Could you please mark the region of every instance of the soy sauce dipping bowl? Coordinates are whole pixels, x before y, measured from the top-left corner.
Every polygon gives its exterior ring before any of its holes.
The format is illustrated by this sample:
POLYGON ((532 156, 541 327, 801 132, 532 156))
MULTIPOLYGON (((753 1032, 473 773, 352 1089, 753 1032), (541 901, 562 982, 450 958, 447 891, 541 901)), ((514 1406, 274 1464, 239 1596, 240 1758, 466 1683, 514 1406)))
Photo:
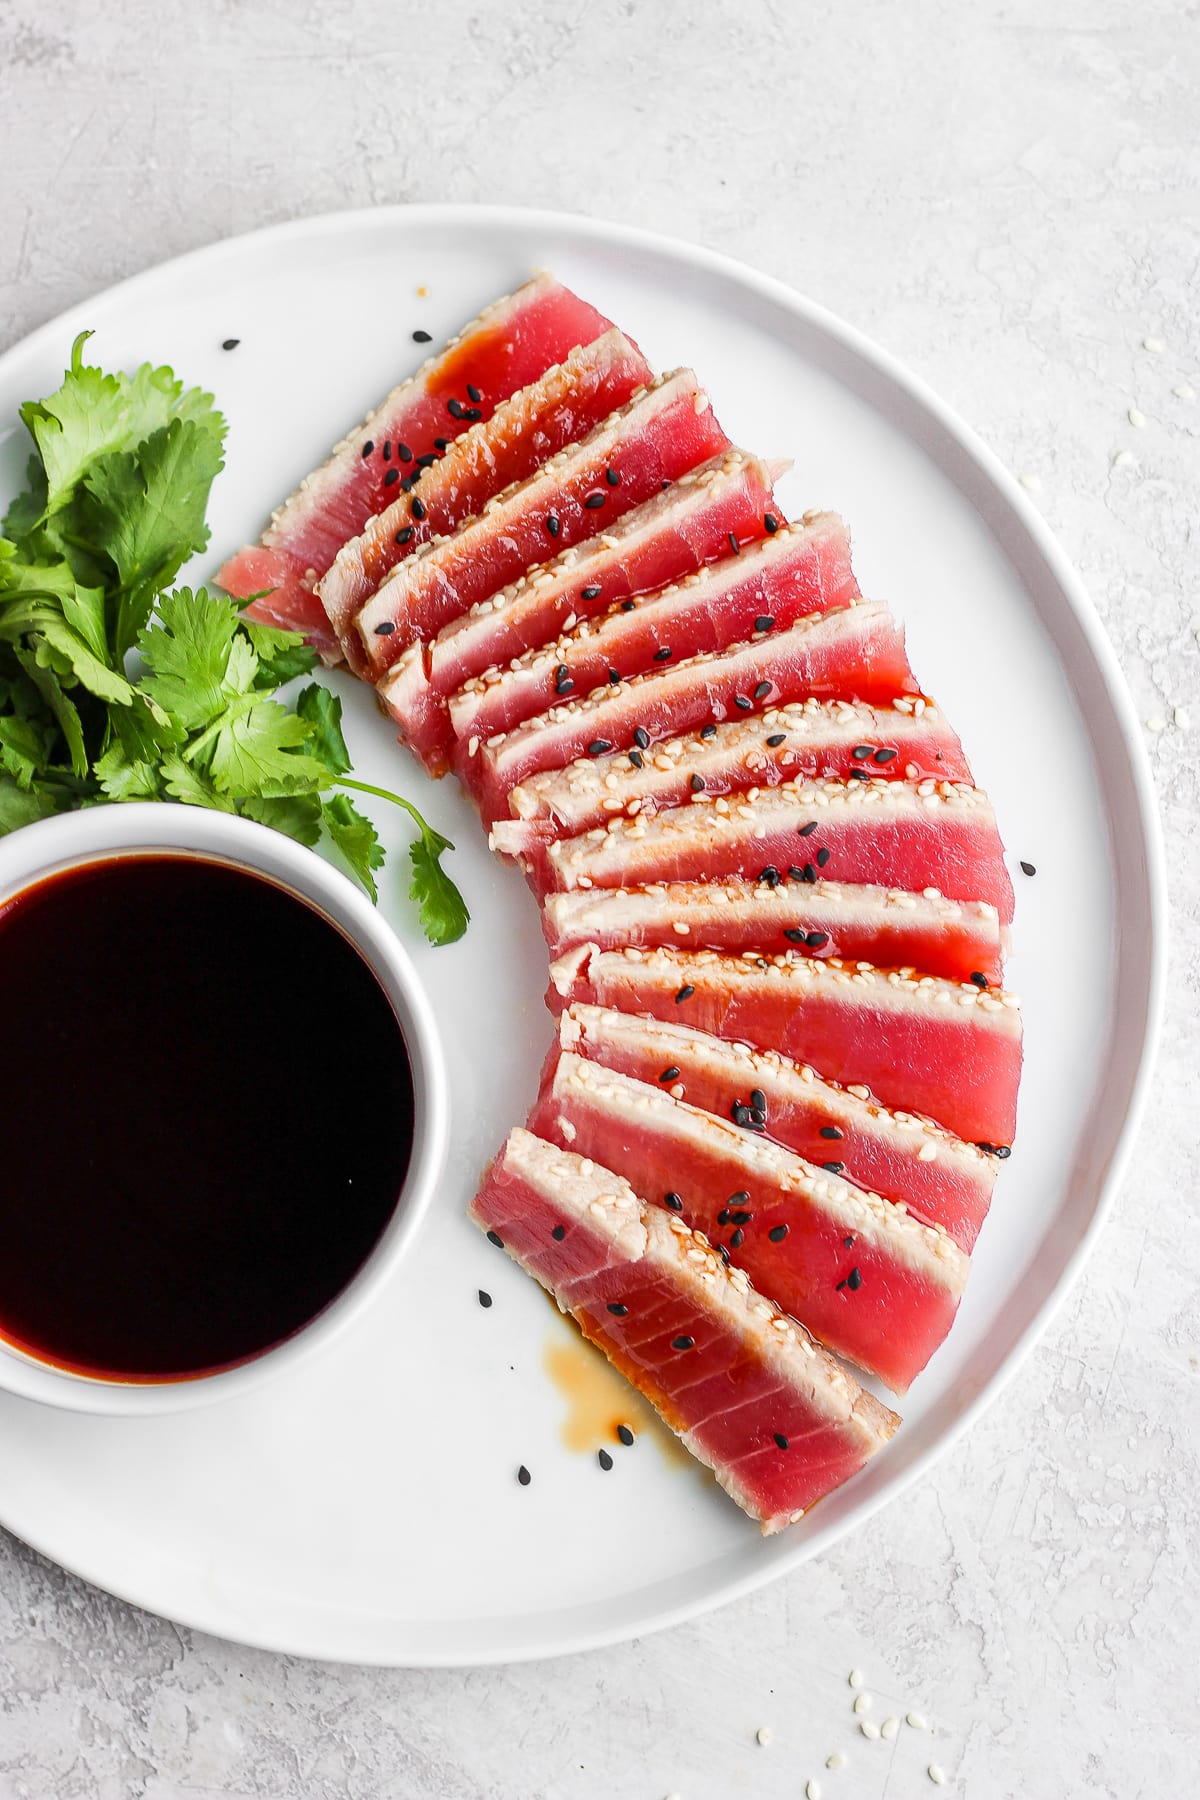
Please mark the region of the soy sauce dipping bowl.
MULTIPOLYGON (((342 1291, 318 1314, 289 1337, 232 1368, 181 1377, 129 1382, 65 1369, 0 1339, 0 1390, 67 1409, 96 1413, 142 1415, 177 1411, 244 1392, 325 1349, 372 1305, 385 1304, 401 1261, 412 1246, 443 1169, 448 1137, 448 1084, 433 1015, 405 948, 380 914, 348 878, 317 854, 272 829, 235 816, 172 803, 108 804, 26 826, 0 839, 0 906, 55 874, 113 857, 182 853, 272 880, 323 915, 350 940, 376 976, 395 1013, 408 1053, 413 1085, 413 1139, 408 1169, 393 1213, 366 1260, 342 1291)), ((329 1046, 330 1059, 338 1058, 339 1046, 329 1046)))

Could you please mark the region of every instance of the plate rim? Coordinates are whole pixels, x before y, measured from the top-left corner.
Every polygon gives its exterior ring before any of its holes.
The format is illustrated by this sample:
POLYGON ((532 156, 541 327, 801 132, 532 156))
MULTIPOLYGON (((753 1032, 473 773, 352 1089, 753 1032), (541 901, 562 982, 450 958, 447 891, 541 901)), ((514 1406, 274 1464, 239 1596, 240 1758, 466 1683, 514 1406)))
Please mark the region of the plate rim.
MULTIPOLYGON (((1017 1374, 1069 1296, 1109 1216, 1128 1168, 1152 1083, 1165 1006, 1168 908, 1165 845, 1150 761, 1125 675, 1086 585, 1038 510, 984 439, 915 372, 869 335, 782 280, 730 255, 656 230, 569 211, 478 203, 433 202, 365 207, 308 214, 216 239, 95 290, 0 351, 0 378, 18 356, 37 353, 66 330, 76 335, 88 308, 186 274, 190 266, 219 265, 267 242, 307 237, 322 239, 357 230, 402 232, 407 228, 510 224, 516 232, 569 232, 589 243, 650 252, 746 289, 835 341, 932 419, 1009 509, 1054 578, 1081 635, 1119 731, 1118 744, 1136 807, 1142 857, 1138 869, 1150 928, 1143 952, 1141 1039, 1123 1118, 1092 1211, 1053 1288, 1033 1314, 1003 1361, 951 1424, 882 1492, 867 1497, 845 1517, 797 1543, 792 1553, 634 1623, 624 1620, 599 1629, 586 1627, 515 1646, 500 1644, 470 1655, 442 1648, 369 1657, 328 1650, 300 1631, 254 1630, 248 1620, 199 1605, 163 1613, 152 1592, 93 1573, 85 1557, 64 1561, 45 1535, 9 1526, 0 1494, 0 1525, 55 1564, 119 1599, 172 1621, 245 1646, 332 1663, 377 1667, 420 1668, 504 1665, 597 1649, 669 1628, 754 1592, 820 1554, 905 1493, 955 1446, 1017 1374)), ((1055 658, 1062 667, 1061 645, 1054 640, 1055 658)), ((1107 797, 1111 777, 1100 785, 1107 797)))

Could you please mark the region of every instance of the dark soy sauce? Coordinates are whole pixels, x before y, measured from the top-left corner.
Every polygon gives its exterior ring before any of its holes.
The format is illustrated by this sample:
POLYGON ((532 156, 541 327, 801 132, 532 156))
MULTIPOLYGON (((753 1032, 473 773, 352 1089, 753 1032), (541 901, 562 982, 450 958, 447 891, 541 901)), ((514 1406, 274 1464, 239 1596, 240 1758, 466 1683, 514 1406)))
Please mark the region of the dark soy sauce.
POLYGON ((217 862, 153 853, 99 861, 47 878, 0 908, 0 1335, 49 1361, 87 1373, 142 1381, 196 1374, 242 1362, 297 1331, 341 1291, 367 1258, 394 1212, 412 1151, 413 1079, 405 1043, 391 1004, 358 950, 315 910, 269 880, 217 862))

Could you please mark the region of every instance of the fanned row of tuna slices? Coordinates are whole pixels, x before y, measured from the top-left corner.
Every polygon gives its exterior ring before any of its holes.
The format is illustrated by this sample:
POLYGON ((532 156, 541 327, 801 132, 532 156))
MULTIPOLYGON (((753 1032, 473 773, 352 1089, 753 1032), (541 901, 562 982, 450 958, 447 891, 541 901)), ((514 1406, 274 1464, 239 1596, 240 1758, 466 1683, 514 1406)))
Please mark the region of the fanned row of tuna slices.
POLYGON ((325 657, 371 680, 406 741, 432 774, 454 771, 477 804, 494 850, 520 865, 540 905, 551 962, 548 1002, 559 1026, 526 1128, 516 1128, 484 1177, 471 1217, 550 1292, 766 1532, 780 1529, 861 1468, 900 1424, 847 1365, 903 1394, 949 1332, 1014 1123, 1022 1051, 1018 1003, 1001 985, 1014 897, 994 816, 953 731, 913 678, 898 621, 858 590, 843 521, 825 511, 787 522, 772 491, 782 469, 731 444, 691 369, 656 377, 635 343, 586 303, 543 273, 488 309, 387 399, 277 511, 260 543, 231 558, 220 579, 257 619, 303 631, 325 657))

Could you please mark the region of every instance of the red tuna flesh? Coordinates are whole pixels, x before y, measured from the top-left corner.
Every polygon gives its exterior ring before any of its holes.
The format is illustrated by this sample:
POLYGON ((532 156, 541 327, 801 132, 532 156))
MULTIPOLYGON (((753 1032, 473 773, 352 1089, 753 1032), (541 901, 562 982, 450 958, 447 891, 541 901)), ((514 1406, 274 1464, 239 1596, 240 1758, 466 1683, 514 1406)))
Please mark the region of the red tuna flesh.
POLYGON ((801 620, 790 628, 634 677, 582 701, 558 705, 485 744, 471 738, 456 749, 455 768, 478 802, 486 822, 508 817, 509 790, 543 770, 559 768, 585 754, 597 756, 632 747, 639 731, 651 742, 747 712, 807 697, 856 697, 884 701, 915 690, 900 628, 883 604, 861 601, 801 620))
POLYGON ((581 697, 613 682, 613 671, 624 678, 652 668, 656 662, 677 662, 777 628, 786 629, 800 618, 859 597, 851 567, 849 538, 842 520, 834 513, 809 513, 804 520, 650 594, 614 602, 606 613, 470 681, 449 702, 453 731, 460 741, 474 734, 483 741, 552 706, 573 692, 581 697))
POLYGON ((548 1001, 553 1011, 577 1000, 673 1021, 809 1063, 824 1077, 847 1086, 863 1085, 885 1106, 924 1114, 967 1141, 1007 1147, 1013 1138, 1021 1063, 1021 1024, 1015 995, 926 975, 791 956, 726 956, 710 951, 682 952, 666 948, 601 951, 586 945, 553 963, 548 1001))
POLYGON ((649 1200, 678 1208, 685 1222, 719 1244, 759 1288, 824 1343, 903 1393, 950 1329, 965 1280, 969 1261, 945 1233, 920 1223, 891 1202, 817 1169, 790 1151, 630 1077, 559 1050, 552 1056, 530 1129, 634 1181, 649 1200))
POLYGON ((860 1088, 854 1092, 823 1080, 811 1067, 683 1026, 576 1004, 560 1018, 560 1043, 564 1049, 666 1091, 674 1097, 759 1132, 820 1168, 830 1163, 851 1182, 903 1205, 922 1222, 941 1226, 966 1253, 973 1249, 990 1203, 999 1161, 920 1116, 883 1109, 860 1088))
POLYGON ((568 355, 575 346, 592 341, 611 326, 603 315, 544 273, 487 308, 416 374, 396 387, 362 425, 351 432, 275 513, 258 546, 248 547, 227 561, 218 578, 227 592, 240 599, 268 588, 275 590, 248 610, 260 622, 304 632, 326 657, 335 661, 339 650, 313 586, 341 548, 390 498, 384 479, 396 462, 383 459, 383 446, 405 444, 415 457, 436 452, 436 438, 451 439, 468 426, 475 408, 483 419, 502 401, 568 355), (468 384, 481 393, 477 403, 468 396, 468 384))
POLYGON ((348 655, 362 651, 353 623, 363 604, 374 594, 387 571, 424 543, 453 529, 509 484, 524 479, 557 451, 585 436, 655 378, 644 356, 617 330, 585 345, 499 405, 488 420, 478 422, 450 443, 441 460, 422 472, 410 464, 393 463, 400 479, 388 491, 392 500, 343 546, 315 590, 348 655), (403 480, 418 477, 411 492, 402 492, 403 480))
MULTIPOLYGON (((933 888, 950 899, 987 901, 1007 925, 1013 916, 1013 893, 991 804, 981 790, 954 782, 846 781, 790 783, 726 799, 699 796, 693 804, 643 818, 620 817, 577 837, 559 839, 526 854, 531 881, 539 891, 735 877, 752 881, 797 867, 800 879, 871 883, 919 893, 933 888)), ((505 833, 497 829, 497 846, 503 848, 505 833)))
POLYGON ((996 909, 985 902, 959 902, 940 896, 874 886, 790 879, 784 870, 779 881, 727 881, 663 882, 635 888, 593 888, 546 895, 541 918, 552 958, 587 942, 602 948, 666 946, 740 953, 752 950, 785 952, 853 962, 865 958, 887 967, 910 967, 963 982, 979 974, 992 986, 1001 982, 1003 936, 996 909))
MULTIPOLYGON (((614 601, 659 588, 728 553, 730 532, 743 545, 765 536, 764 516, 783 520, 772 498, 773 467, 736 449, 705 462, 612 523, 603 533, 571 547, 447 624, 428 645, 418 675, 441 700, 469 680, 551 639, 580 620, 604 611, 614 601)), ((388 691, 396 692, 394 675, 388 691)))
POLYGON ((703 1238, 674 1217, 641 1202, 626 1180, 517 1128, 493 1164, 471 1208, 471 1216, 572 1315, 584 1334, 642 1394, 737 1503, 769 1534, 784 1528, 857 1471, 890 1438, 900 1422, 798 1326, 752 1289, 743 1271, 727 1269, 703 1238))
MULTIPOLYGON (((958 739, 936 707, 922 697, 901 696, 891 706, 809 698, 757 714, 740 714, 707 731, 660 740, 636 764, 625 751, 575 760, 565 768, 538 774, 511 790, 508 803, 515 819, 533 823, 532 837, 579 834, 621 813, 633 816, 689 803, 697 791, 713 796, 805 778, 849 777, 855 770, 893 779, 971 781, 970 769, 958 739)), ((504 851, 515 855, 523 840, 505 831, 504 851)))
POLYGON ((730 445, 692 371, 683 369, 661 379, 587 435, 583 441, 558 452, 531 475, 491 498, 480 516, 463 524, 451 538, 427 545, 395 567, 357 617, 357 628, 377 679, 382 679, 408 643, 434 637, 450 620, 501 589, 556 550, 587 539, 671 481, 730 445), (609 469, 619 478, 615 487, 606 480, 609 469), (381 636, 380 624, 394 628, 381 636))

